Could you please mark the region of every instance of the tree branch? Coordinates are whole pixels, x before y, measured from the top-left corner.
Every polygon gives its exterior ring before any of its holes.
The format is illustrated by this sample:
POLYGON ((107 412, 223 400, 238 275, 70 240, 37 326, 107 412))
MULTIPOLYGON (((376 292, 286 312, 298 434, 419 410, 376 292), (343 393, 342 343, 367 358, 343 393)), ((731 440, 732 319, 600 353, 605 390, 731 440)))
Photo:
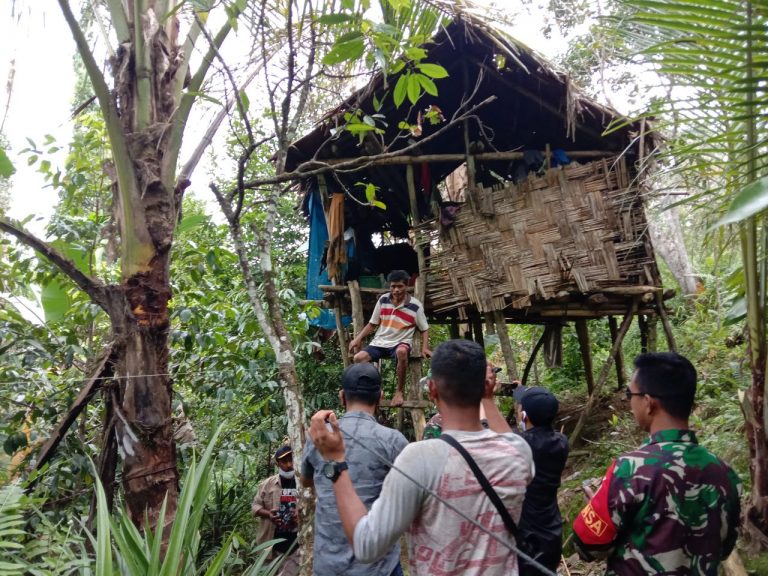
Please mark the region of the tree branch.
POLYGON ((440 135, 457 124, 468 118, 473 117, 473 113, 481 107, 496 100, 496 96, 490 96, 484 100, 468 109, 465 113, 458 115, 435 132, 426 137, 403 148, 381 154, 361 156, 338 164, 331 165, 318 160, 310 160, 299 165, 294 171, 266 178, 249 181, 244 183, 244 187, 248 189, 273 184, 303 179, 331 171, 341 171, 346 169, 350 171, 363 169, 376 160, 403 155, 419 147, 440 135), (313 169, 309 167, 319 165, 320 167, 313 169))
MULTIPOLYGON (((184 131, 192 107, 214 57, 214 48, 220 48, 231 29, 229 17, 215 37, 212 44, 203 58, 199 68, 192 77, 186 91, 179 97, 182 91, 190 54, 200 28, 195 21, 188 35, 185 45, 185 66, 180 66, 173 85, 174 99, 180 103, 174 113, 168 143, 168 148, 163 160, 162 172, 162 180, 171 187, 174 183, 176 169, 184 131)), ((233 5, 234 19, 242 12, 234 3, 233 5)))
POLYGON ((79 270, 73 262, 43 241, 27 231, 19 224, 4 217, 0 217, 0 230, 12 235, 23 244, 30 247, 42 255, 56 266, 75 283, 98 305, 107 312, 107 300, 105 287, 101 282, 90 277, 79 270))

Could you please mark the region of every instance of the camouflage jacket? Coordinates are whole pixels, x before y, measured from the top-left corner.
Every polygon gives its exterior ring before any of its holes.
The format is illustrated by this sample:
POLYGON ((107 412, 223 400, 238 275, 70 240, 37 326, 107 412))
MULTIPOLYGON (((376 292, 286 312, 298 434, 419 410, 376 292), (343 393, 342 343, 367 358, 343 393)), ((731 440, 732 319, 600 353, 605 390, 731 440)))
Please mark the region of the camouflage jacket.
POLYGON ((698 443, 694 433, 688 430, 665 430, 655 433, 638 449, 618 457, 609 468, 598 491, 573 522, 575 543, 585 557, 607 554, 607 575, 621 576, 654 574, 715 576, 720 562, 729 555, 735 544, 740 512, 741 481, 732 469, 698 443))

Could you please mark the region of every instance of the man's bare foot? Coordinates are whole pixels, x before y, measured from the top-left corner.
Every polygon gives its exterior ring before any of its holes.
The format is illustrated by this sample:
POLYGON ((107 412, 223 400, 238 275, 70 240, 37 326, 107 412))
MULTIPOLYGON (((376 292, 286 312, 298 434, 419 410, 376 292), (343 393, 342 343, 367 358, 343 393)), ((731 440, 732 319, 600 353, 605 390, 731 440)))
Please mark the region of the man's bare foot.
POLYGON ((390 403, 391 408, 392 407, 399 407, 403 405, 403 396, 402 392, 398 391, 396 391, 390 403))

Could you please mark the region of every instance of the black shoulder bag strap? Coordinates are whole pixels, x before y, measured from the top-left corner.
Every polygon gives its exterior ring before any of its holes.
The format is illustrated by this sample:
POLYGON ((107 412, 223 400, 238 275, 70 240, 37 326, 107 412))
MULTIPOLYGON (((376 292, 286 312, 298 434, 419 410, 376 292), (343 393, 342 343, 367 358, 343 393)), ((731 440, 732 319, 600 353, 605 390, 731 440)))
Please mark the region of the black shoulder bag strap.
POLYGON ((463 457, 476 477, 482 487, 499 513, 506 527, 515 539, 519 546, 522 541, 518 528, 502 501, 474 460, 463 446, 454 438, 447 434, 443 433, 439 438, 447 443, 457 450, 463 457))

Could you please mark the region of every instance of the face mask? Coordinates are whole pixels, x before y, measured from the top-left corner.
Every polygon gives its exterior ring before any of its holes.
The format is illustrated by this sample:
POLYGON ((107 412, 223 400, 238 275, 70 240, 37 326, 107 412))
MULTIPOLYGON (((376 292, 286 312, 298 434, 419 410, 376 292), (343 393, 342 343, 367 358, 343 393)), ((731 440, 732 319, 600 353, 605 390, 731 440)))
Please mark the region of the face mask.
POLYGON ((285 471, 281 469, 278 469, 279 476, 285 479, 293 479, 295 475, 295 474, 294 470, 285 471))
POLYGON ((518 423, 518 427, 521 432, 525 432, 526 430, 526 419, 527 415, 526 414, 523 410, 520 421, 518 423))

